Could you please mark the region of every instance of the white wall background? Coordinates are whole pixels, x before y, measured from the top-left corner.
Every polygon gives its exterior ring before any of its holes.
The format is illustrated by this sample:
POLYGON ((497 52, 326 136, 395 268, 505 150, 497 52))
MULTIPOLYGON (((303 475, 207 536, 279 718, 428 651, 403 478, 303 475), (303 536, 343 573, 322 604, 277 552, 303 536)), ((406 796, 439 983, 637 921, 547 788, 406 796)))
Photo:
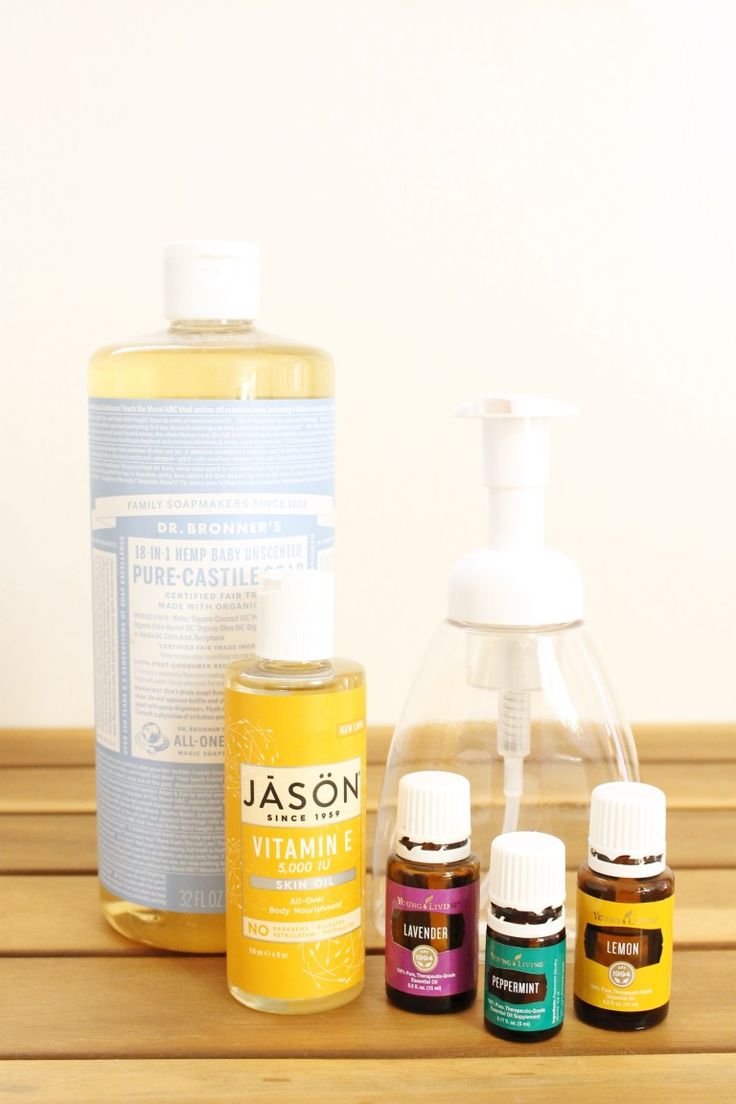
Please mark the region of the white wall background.
POLYGON ((326 346, 339 369, 339 645, 368 666, 373 722, 394 720, 435 622, 443 616, 447 572, 453 559, 485 538, 484 495, 479 476, 479 426, 450 420, 452 407, 478 392, 503 389, 551 395, 579 403, 585 417, 555 432, 549 540, 579 560, 586 576, 588 612, 622 700, 634 720, 727 720, 736 714, 734 419, 736 404, 735 188, 736 12, 732 3, 697 0, 270 0, 0 0, 0 172, 2 592, 0 725, 70 725, 92 723, 86 459, 86 361, 93 347, 160 326, 160 246, 169 238, 245 236, 260 241, 264 258, 264 327, 326 346))

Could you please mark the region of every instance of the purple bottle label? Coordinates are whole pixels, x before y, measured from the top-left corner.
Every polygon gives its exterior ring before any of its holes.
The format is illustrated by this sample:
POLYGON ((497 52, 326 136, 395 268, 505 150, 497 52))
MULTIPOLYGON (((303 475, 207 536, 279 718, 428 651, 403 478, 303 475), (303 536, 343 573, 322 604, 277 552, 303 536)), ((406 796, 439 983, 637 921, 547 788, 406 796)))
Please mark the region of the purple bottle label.
POLYGON ((440 890, 408 887, 387 879, 386 936, 386 982, 390 987, 415 996, 432 997, 452 996, 475 988, 477 980, 477 936, 478 882, 450 889, 440 890))

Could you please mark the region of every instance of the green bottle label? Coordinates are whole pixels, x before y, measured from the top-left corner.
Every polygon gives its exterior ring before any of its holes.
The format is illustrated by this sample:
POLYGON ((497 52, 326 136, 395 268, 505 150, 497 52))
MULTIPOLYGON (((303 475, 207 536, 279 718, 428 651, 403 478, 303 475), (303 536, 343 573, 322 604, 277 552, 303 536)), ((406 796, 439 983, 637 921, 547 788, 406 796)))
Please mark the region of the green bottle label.
POLYGON ((556 1027, 563 1022, 564 1015, 565 963, 566 942, 564 938, 556 944, 537 948, 512 946, 497 941, 491 933, 486 936, 484 1016, 491 1025, 522 1033, 541 1031, 556 1027))

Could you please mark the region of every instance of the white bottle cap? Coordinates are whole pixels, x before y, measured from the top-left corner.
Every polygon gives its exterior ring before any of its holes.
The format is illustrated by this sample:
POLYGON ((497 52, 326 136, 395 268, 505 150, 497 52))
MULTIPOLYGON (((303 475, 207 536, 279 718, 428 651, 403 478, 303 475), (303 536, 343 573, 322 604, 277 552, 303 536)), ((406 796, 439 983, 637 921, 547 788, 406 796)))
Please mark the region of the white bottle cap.
MULTIPOLYGON (((565 847, 561 839, 545 833, 522 831, 502 834, 494 839, 491 846, 489 881, 489 894, 491 905, 521 912, 540 914, 549 908, 556 909, 564 904, 566 894, 565 875, 565 847)), ((498 919, 493 917, 492 926, 500 930, 498 919)), ((534 925, 535 931, 541 935, 543 925, 534 925)))
POLYGON ((470 786, 466 777, 454 773, 437 771, 421 771, 404 775, 399 781, 396 838, 396 853, 401 857, 429 863, 440 863, 462 859, 470 855, 470 786), (410 842, 416 846, 407 846, 402 840, 410 842))
POLYGON ((164 253, 164 293, 165 315, 169 320, 253 320, 258 315, 260 286, 260 263, 258 245, 244 241, 181 241, 167 244, 164 253))
POLYGON ((666 798, 662 790, 651 785, 634 782, 612 782, 599 785, 592 790, 591 799, 589 837, 589 865, 597 872, 614 876, 635 878, 661 873, 665 865, 666 839, 666 798), (616 861, 625 858, 629 860, 625 862, 616 861))
POLYGON ((331 572, 314 570, 268 571, 263 577, 257 596, 256 654, 266 659, 299 662, 306 662, 331 658, 334 653, 334 577, 331 572))

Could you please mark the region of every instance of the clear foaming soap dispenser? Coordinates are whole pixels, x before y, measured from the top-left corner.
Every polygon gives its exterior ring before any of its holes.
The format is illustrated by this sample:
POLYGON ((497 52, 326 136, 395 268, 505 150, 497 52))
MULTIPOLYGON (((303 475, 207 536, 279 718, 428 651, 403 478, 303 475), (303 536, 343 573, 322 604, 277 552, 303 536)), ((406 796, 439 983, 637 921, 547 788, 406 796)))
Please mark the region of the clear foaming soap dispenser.
POLYGON ((548 399, 511 395, 492 395, 475 399, 457 411, 458 416, 482 418, 485 483, 489 490, 490 531, 488 545, 459 558, 450 575, 448 612, 427 653, 392 738, 377 819, 373 864, 373 914, 377 928, 383 932, 385 885, 381 876, 393 844, 399 779, 409 771, 440 770, 465 774, 471 785, 474 848, 482 857, 489 854, 491 840, 500 833, 521 830, 542 831, 563 839, 572 863, 587 853, 588 798, 595 785, 614 780, 638 780, 638 764, 633 735, 615 703, 583 622, 582 576, 575 562, 544 544, 544 489, 549 479, 549 428, 551 419, 577 414, 576 408, 548 399))

